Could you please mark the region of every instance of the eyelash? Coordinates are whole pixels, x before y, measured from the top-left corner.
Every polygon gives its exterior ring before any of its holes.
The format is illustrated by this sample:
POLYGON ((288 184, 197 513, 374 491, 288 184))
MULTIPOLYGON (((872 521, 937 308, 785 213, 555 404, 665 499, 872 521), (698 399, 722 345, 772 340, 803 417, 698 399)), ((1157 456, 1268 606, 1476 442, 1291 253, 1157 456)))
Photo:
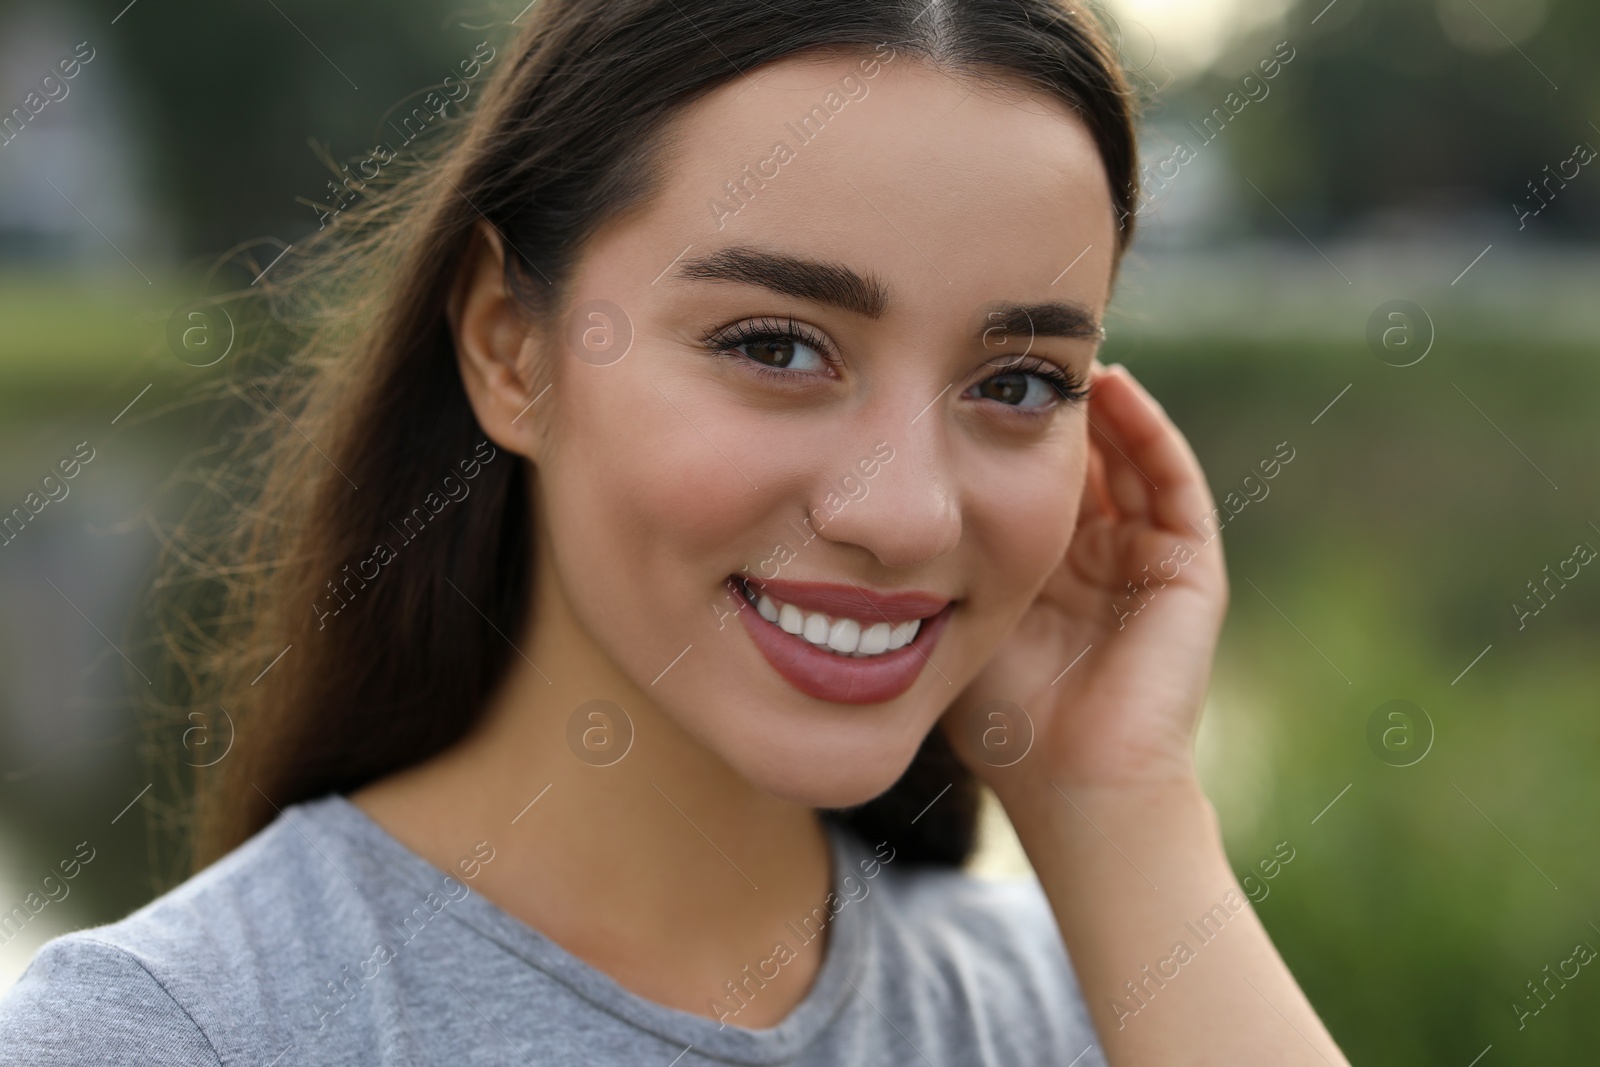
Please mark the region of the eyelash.
POLYGON ((1008 364, 1005 369, 990 377, 1019 373, 1030 374, 1042 379, 1052 386, 1063 401, 1074 402, 1089 399, 1093 389, 1077 374, 1063 369, 1051 362, 1032 356, 1023 356, 1008 364))
POLYGON ((764 317, 739 323, 717 330, 703 339, 703 343, 715 355, 746 363, 758 373, 773 380, 794 384, 804 373, 769 366, 734 350, 743 345, 781 341, 797 341, 813 349, 832 368, 842 364, 826 340, 810 327, 791 318, 764 317))
MULTIPOLYGON (((826 340, 810 327, 791 318, 764 317, 722 328, 705 337, 702 342, 715 355, 743 362, 760 375, 792 385, 803 373, 768 366, 735 350, 741 345, 779 341, 798 341, 814 349, 827 364, 836 368, 841 362, 826 340)), ((1007 374, 1029 374, 1040 378, 1053 388, 1063 402, 1077 402, 1089 399, 1093 389, 1079 376, 1039 357, 1023 356, 1010 363, 1006 368, 974 385, 1007 374)), ((1016 408, 1021 412, 1038 415, 1055 409, 1053 407, 1036 409, 1016 408)))

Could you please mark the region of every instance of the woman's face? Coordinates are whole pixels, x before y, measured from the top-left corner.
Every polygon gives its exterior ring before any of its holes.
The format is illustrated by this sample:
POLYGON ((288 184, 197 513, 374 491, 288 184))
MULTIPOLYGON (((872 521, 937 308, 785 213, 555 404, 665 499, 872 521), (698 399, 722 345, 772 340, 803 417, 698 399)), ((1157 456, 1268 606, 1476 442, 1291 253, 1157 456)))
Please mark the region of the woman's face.
POLYGON ((941 714, 1009 633, 1066 551, 1084 485, 1088 444, 1084 402, 1062 395, 1090 377, 1117 239, 1107 178, 1092 138, 1070 109, 1038 94, 1006 96, 932 70, 884 45, 874 57, 782 60, 728 82, 678 119, 665 189, 642 210, 615 220, 590 241, 576 274, 540 432, 555 444, 537 455, 537 523, 555 585, 586 640, 638 695, 630 714, 661 712, 759 788, 797 802, 830 808, 865 802, 895 782, 941 714))

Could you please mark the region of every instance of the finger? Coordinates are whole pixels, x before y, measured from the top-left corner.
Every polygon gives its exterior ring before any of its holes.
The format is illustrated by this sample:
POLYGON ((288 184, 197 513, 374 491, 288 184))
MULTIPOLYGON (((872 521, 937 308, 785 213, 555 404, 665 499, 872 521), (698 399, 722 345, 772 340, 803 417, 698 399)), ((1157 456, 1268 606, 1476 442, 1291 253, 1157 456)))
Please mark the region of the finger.
POLYGON ((1110 397, 1121 385, 1110 370, 1102 368, 1092 385, 1091 401, 1088 419, 1091 430, 1091 442, 1100 455, 1103 465, 1104 484, 1113 503, 1117 517, 1124 520, 1149 521, 1150 495, 1156 487, 1131 458, 1110 428, 1116 413, 1110 409, 1110 397))
POLYGON ((1114 364, 1097 383, 1102 402, 1097 410, 1096 427, 1112 446, 1106 460, 1114 467, 1119 460, 1137 476, 1147 507, 1146 513, 1156 524, 1178 533, 1193 533, 1191 523, 1200 522, 1213 509, 1213 501, 1202 468, 1184 436, 1160 406, 1126 368, 1114 364))
POLYGON ((1080 498, 1080 505, 1077 523, 1079 529, 1100 518, 1116 519, 1117 513, 1107 485, 1105 463, 1100 447, 1091 439, 1088 444, 1085 485, 1080 498))

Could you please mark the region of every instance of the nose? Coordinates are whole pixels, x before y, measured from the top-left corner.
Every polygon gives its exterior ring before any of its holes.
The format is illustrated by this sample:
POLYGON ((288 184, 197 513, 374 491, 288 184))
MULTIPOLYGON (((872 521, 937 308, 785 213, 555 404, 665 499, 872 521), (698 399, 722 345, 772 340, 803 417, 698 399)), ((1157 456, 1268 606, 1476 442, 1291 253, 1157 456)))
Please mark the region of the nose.
POLYGON ((821 468, 807 503, 811 526, 827 541, 862 547, 886 567, 904 568, 926 563, 952 550, 960 541, 962 530, 960 498, 948 442, 936 404, 914 421, 898 410, 874 421, 864 435, 850 434, 851 440, 875 442, 870 448, 835 452, 834 466, 821 468))

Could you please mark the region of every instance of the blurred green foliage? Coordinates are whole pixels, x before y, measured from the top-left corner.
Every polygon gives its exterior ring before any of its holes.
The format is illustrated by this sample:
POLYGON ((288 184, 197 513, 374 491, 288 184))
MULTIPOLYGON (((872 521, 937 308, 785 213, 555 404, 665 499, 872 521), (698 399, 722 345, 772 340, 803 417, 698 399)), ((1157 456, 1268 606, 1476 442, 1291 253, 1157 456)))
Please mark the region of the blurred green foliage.
MULTIPOLYGON (((1517 223, 1510 204, 1530 197, 1525 183, 1540 180, 1582 141, 1600 149, 1600 64, 1600 5, 1587 0, 1335 0, 1308 0, 1295 6, 1284 27, 1238 43, 1226 60, 1195 85, 1151 112, 1181 125, 1209 113, 1275 41, 1288 40, 1296 50, 1295 60, 1271 83, 1271 94, 1217 138, 1238 169, 1313 237, 1394 213, 1431 218, 1440 226, 1480 212, 1496 224, 1517 223), (1538 27, 1518 44, 1504 38, 1494 26, 1527 20, 1538 27), (1464 47, 1446 34, 1446 22, 1462 27, 1482 46, 1464 47)), ((1561 193, 1539 221, 1541 237, 1590 241, 1600 234, 1600 180, 1586 173, 1561 193)), ((1272 206, 1251 193, 1240 200, 1257 232, 1279 233, 1283 223, 1272 206)))
MULTIPOLYGON (((486 2, 455 7, 430 0, 345 0, 336 4, 309 4, 299 0, 218 4, 204 0, 168 0, 131 4, 111 26, 103 3, 62 0, 49 13, 92 42, 116 71, 118 87, 141 148, 141 174, 132 174, 175 228, 170 236, 187 255, 209 258, 241 242, 269 234, 289 243, 317 227, 317 215, 302 200, 326 200, 333 171, 319 156, 341 163, 360 158, 380 139, 395 139, 385 123, 403 102, 407 110, 451 73, 481 40, 505 41, 509 22, 525 4, 486 2)), ((38 5, 29 0, 0 0, 0 21, 38 5)))
MULTIPOLYGON (((1284 24, 1237 43, 1212 72, 1163 96, 1149 115, 1177 126, 1205 117, 1279 39, 1297 50, 1260 105, 1253 105, 1217 141, 1236 167, 1313 237, 1396 210, 1449 220, 1474 212, 1514 225, 1511 203, 1582 140, 1600 147, 1599 5, 1585 0, 1382 0, 1307 0, 1294 6, 1284 24), (1503 14, 1512 8, 1543 11, 1535 31, 1516 44, 1498 42, 1492 26, 1527 20, 1503 14), (1466 48, 1445 33, 1446 21, 1482 18, 1483 47, 1466 48)), ((356 158, 383 136, 390 112, 434 87, 481 40, 505 41, 522 0, 453 7, 426 0, 214 4, 199 0, 139 3, 108 28, 98 5, 64 2, 54 12, 103 45, 118 69, 145 154, 145 184, 177 228, 173 236, 187 255, 208 256, 264 234, 289 242, 316 228, 316 215, 301 199, 323 199, 330 170, 317 156, 324 151, 339 163, 356 158)), ((1600 180, 1584 175, 1540 219, 1541 236, 1591 239, 1600 234, 1600 180)), ((1273 208, 1252 193, 1241 199, 1248 227, 1277 236, 1283 225, 1273 208)), ((1129 60, 1146 64, 1147 35, 1128 27, 1129 60)), ((23 0, 0 0, 0 17, 25 6, 23 0)), ((1159 60, 1146 68, 1159 79, 1159 60)))
POLYGON ((1233 595, 1209 709, 1222 740, 1208 773, 1240 877, 1283 840, 1297 851, 1256 906, 1277 945, 1354 1064, 1466 1064, 1492 1043, 1491 1062, 1590 1064, 1600 1033, 1600 980, 1586 968, 1520 1028, 1516 1004, 1582 941, 1600 950, 1600 869, 1591 820, 1600 803, 1600 674, 1592 637, 1600 626, 1600 572, 1586 567, 1520 630, 1512 603, 1582 540, 1600 549, 1600 512, 1593 489, 1600 430, 1592 416, 1600 369, 1590 348, 1443 341, 1416 367, 1390 368, 1354 339, 1348 344, 1126 344, 1107 351, 1139 374, 1194 443, 1216 494, 1226 493, 1282 440, 1297 450, 1264 499, 1250 504, 1223 529, 1233 595), (1391 698, 1410 700, 1428 712, 1436 736, 1415 766, 1391 767, 1367 747, 1367 717, 1391 698), (1351 390, 1311 424, 1347 383, 1351 390), (1517 448, 1555 480, 1554 489, 1517 448))

